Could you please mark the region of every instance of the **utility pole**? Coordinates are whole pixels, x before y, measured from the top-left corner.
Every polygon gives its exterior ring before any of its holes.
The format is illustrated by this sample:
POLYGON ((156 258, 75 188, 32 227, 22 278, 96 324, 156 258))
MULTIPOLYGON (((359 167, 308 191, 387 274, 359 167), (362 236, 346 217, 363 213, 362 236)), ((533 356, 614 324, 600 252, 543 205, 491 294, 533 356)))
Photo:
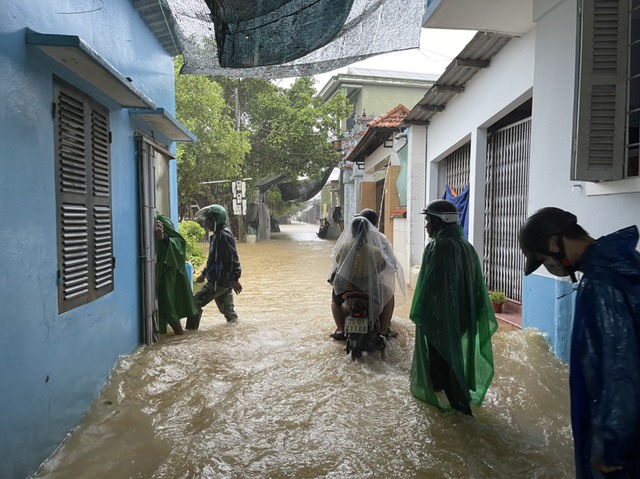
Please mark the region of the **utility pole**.
MULTIPOLYGON (((241 201, 240 208, 240 213, 237 217, 237 233, 239 242, 245 242, 246 240, 244 220, 244 214, 243 205, 241 201)), ((236 86, 234 91, 235 107, 235 123, 236 131, 240 133, 240 118, 241 116, 239 102, 239 88, 240 87, 236 86)), ((241 174, 240 179, 244 176, 244 159, 243 157, 241 174)), ((239 86, 239 78, 237 84, 239 86)))

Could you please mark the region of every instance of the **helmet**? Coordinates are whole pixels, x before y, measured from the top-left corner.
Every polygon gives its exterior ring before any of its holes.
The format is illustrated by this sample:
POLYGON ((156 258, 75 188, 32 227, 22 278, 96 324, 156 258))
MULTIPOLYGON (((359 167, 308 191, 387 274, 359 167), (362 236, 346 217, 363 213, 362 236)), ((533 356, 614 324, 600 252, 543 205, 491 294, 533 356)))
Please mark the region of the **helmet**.
POLYGON ((458 220, 458 210, 454 204, 445 200, 434 200, 427 205, 422 214, 433 216, 438 218, 445 223, 456 223, 458 220))
POLYGON ((210 226, 215 226, 216 228, 225 224, 228 216, 225 208, 219 205, 215 204, 214 205, 210 205, 199 210, 196 214, 196 219, 197 219, 206 223, 210 222, 210 226))
POLYGON ((369 223, 365 216, 356 215, 352 221, 351 226, 352 230, 352 234, 354 238, 362 234, 366 234, 369 230, 369 223))
POLYGON ((363 217, 367 219, 372 225, 377 227, 378 221, 378 214, 373 210, 369 208, 365 208, 355 215, 355 217, 363 217))
POLYGON ((547 248, 547 240, 552 236, 562 233, 571 226, 577 224, 577 218, 573 214, 558 208, 552 207, 545 207, 535 212, 522 224, 519 234, 519 241, 520 247, 526 257, 525 275, 528 275, 537 269, 543 262, 535 257, 535 253, 547 248))

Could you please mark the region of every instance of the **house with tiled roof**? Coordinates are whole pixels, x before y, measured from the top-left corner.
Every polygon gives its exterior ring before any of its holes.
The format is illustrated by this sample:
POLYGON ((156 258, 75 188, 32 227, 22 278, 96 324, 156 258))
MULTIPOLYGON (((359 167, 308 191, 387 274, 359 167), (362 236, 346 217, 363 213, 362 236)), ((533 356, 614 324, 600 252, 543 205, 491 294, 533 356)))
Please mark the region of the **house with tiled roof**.
POLYGON ((406 206, 406 196, 402 199, 398 192, 398 183, 403 191, 402 185, 406 183, 406 178, 401 178, 401 166, 399 157, 392 149, 396 136, 402 133, 401 126, 410 110, 401 103, 390 110, 376 117, 368 122, 364 134, 358 143, 344 158, 345 163, 355 165, 363 173, 354 179, 353 187, 359 193, 358 200, 354 205, 353 214, 364 208, 371 208, 379 214, 379 228, 393 244, 394 231, 391 213, 396 212, 402 206, 406 206))
MULTIPOLYGON (((393 121, 399 112, 397 108, 402 105, 414 106, 435 82, 438 76, 434 74, 424 73, 380 70, 349 67, 346 72, 333 76, 320 91, 319 95, 326 101, 340 92, 344 92, 353 107, 352 114, 342 122, 342 133, 335 143, 344 156, 339 166, 341 171, 338 183, 331 187, 329 219, 332 223, 335 217, 343 218, 341 224, 348 223, 360 208, 361 202, 361 193, 360 189, 364 175, 363 163, 355 163, 345 158, 361 158, 363 151, 358 145, 369 131, 370 122, 382 122, 368 134, 375 136, 377 142, 383 133, 387 122, 393 121)), ((381 204, 373 205, 382 192, 374 194, 365 193, 366 202, 380 215, 381 204)), ((368 178, 366 189, 377 182, 372 177, 368 178)))

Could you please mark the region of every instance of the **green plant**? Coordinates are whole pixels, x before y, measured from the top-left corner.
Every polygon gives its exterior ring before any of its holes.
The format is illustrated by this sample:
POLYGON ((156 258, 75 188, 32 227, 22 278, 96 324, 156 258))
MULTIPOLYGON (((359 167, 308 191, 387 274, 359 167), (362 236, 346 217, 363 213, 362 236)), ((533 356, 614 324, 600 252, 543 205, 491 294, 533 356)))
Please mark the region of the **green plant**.
POLYGON ((186 245, 186 258, 196 269, 204 262, 206 258, 205 252, 198 246, 198 243, 204 241, 205 231, 196 221, 184 221, 179 223, 179 227, 178 229, 181 236, 185 239, 186 245))
POLYGON ((505 294, 503 291, 495 290, 489 292, 489 297, 491 302, 496 304, 500 304, 505 303, 507 299, 505 294))

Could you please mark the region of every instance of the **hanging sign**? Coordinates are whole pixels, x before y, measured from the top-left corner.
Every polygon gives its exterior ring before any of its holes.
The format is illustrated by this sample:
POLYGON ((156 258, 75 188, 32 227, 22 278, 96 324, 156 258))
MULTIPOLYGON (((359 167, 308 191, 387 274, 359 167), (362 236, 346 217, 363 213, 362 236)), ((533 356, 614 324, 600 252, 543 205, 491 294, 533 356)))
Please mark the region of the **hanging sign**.
POLYGON ((245 215, 247 207, 246 202, 246 181, 236 181, 232 182, 233 206, 233 211, 235 215, 245 215))

